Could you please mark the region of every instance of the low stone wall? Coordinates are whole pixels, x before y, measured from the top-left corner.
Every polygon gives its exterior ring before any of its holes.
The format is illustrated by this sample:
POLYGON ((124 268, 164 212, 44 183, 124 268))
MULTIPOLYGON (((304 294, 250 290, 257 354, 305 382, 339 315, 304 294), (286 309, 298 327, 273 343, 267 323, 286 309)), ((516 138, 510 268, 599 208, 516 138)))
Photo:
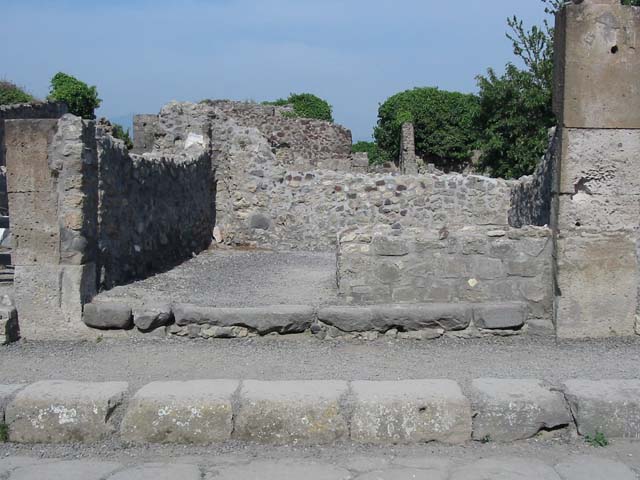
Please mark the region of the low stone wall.
POLYGON ((238 128, 230 138, 226 160, 220 164, 217 174, 217 223, 222 231, 226 242, 237 244, 253 244, 266 247, 308 250, 333 250, 336 246, 337 233, 348 226, 381 224, 386 225, 398 224, 405 227, 455 228, 467 225, 488 225, 501 228, 508 226, 511 188, 514 182, 478 176, 429 174, 410 176, 386 174, 356 174, 324 170, 301 171, 288 169, 277 161, 268 143, 256 130, 238 128))
POLYGON ((199 146, 193 146, 191 150, 180 155, 168 156, 157 154, 129 155, 123 143, 105 134, 98 141, 100 185, 99 226, 99 258, 100 286, 107 289, 173 266, 208 247, 211 241, 214 218, 213 186, 210 156, 199 146))
POLYGON ((551 321, 553 296, 552 283, 552 242, 550 230, 546 228, 500 229, 484 227, 467 227, 455 230, 445 227, 441 229, 377 226, 351 229, 342 232, 339 239, 338 264, 338 277, 339 291, 347 302, 356 304, 441 302, 523 302, 527 304, 529 318, 551 321))
POLYGON ((512 206, 509 215, 509 222, 511 226, 519 228, 526 225, 545 226, 551 226, 552 194, 552 186, 559 155, 560 141, 555 128, 550 131, 550 139, 549 148, 535 170, 533 175, 520 178, 519 183, 514 186, 511 195, 512 206))
POLYGON ((579 435, 592 437, 598 433, 609 439, 619 438, 636 439, 640 437, 640 380, 568 380, 561 386, 554 386, 537 379, 484 379, 473 380, 467 394, 454 380, 352 381, 329 380, 273 381, 239 380, 202 380, 154 382, 142 387, 129 398, 127 382, 86 383, 67 381, 43 381, 28 385, 0 385, 0 421, 7 425, 9 441, 23 444, 40 443, 64 444, 77 443, 96 444, 117 438, 126 445, 165 444, 203 445, 234 441, 279 445, 329 445, 344 441, 367 445, 420 444, 433 441, 459 445, 472 441, 511 442, 535 437, 545 429, 576 429, 579 435))

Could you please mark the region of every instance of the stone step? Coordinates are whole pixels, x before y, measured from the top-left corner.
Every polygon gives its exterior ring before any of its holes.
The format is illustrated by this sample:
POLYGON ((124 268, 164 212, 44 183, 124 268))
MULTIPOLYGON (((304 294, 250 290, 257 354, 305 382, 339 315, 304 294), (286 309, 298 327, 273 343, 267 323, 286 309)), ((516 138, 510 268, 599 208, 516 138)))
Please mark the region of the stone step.
MULTIPOLYGON (((162 327, 166 328, 169 333, 181 336, 213 338, 229 338, 276 333, 282 335, 310 332, 323 338, 343 335, 384 334, 416 339, 437 338, 447 332, 467 332, 504 334, 521 332, 528 321, 527 305, 521 302, 471 303, 390 304, 349 306, 273 305, 269 306, 236 308, 164 303, 133 304, 130 300, 108 300, 99 300, 85 306, 83 320, 90 327, 100 329, 131 329, 135 326, 142 332, 149 332, 162 327)), ((547 332, 552 333, 552 328, 549 322, 547 332)))
POLYGON ((561 389, 546 385, 540 380, 505 379, 476 379, 466 394, 454 380, 364 381, 317 380, 307 381, 204 380, 150 383, 128 398, 128 385, 124 382, 87 383, 68 381, 42 381, 27 386, 13 385, 0 386, 0 415, 7 427, 9 440, 16 443, 93 444, 115 438, 124 445, 167 444, 210 444, 234 441, 276 445, 330 445, 346 441, 355 444, 421 444, 432 441, 456 445, 472 441, 510 442, 534 437, 542 430, 573 428, 580 434, 590 437, 640 439, 640 380, 612 380, 602 381, 568 380, 561 389))

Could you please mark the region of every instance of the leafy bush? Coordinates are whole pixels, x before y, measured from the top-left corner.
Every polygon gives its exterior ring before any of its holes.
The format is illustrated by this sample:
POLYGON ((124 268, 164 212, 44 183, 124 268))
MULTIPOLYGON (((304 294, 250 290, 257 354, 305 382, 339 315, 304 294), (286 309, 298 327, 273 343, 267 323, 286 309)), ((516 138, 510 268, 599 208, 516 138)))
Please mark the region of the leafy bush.
POLYGON ((376 142, 360 141, 352 145, 352 152, 366 152, 368 155, 370 165, 375 165, 382 164, 389 161, 384 154, 379 148, 376 142))
POLYGON ((55 75, 51 81, 51 89, 49 97, 50 100, 66 102, 70 113, 86 119, 95 119, 94 110, 100 106, 101 100, 98 96, 97 88, 94 86, 89 86, 85 83, 67 74, 60 72, 55 75))
POLYGON ((130 136, 129 128, 125 131, 121 124, 114 123, 112 126, 112 136, 123 141, 129 150, 133 149, 133 142, 130 136))
POLYGON ((291 116, 299 118, 305 118, 316 119, 330 122, 334 122, 332 115, 332 107, 327 101, 320 98, 315 95, 308 93, 296 94, 292 93, 287 99, 281 99, 271 102, 264 102, 264 104, 279 106, 293 105, 293 112, 291 116))
POLYGON ((411 89, 394 95, 380 106, 378 114, 378 123, 374 130, 374 136, 380 149, 387 158, 396 160, 400 157, 401 127, 404 122, 413 122, 415 129, 416 154, 439 165, 465 162, 470 156, 477 138, 473 121, 478 109, 478 98, 473 95, 446 91, 431 87, 411 89))
POLYGON ((478 76, 480 91, 480 108, 475 120, 476 128, 481 132, 478 147, 481 152, 480 164, 488 174, 505 178, 515 178, 532 173, 548 146, 548 129, 555 124, 555 117, 552 111, 551 90, 545 83, 538 82, 533 72, 521 70, 509 63, 505 75, 499 76, 490 68, 486 77, 478 76))
POLYGON ((27 103, 36 100, 30 95, 13 83, 5 80, 0 80, 0 105, 9 105, 23 103, 27 103))

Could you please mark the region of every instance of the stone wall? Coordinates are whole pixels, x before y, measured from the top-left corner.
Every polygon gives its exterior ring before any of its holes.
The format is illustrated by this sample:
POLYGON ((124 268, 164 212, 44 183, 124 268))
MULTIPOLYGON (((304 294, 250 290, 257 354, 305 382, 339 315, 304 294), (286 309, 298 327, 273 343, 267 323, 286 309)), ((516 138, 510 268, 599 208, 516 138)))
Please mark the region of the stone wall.
POLYGON ((16 119, 52 119, 59 118, 67 112, 66 104, 54 102, 46 102, 40 103, 36 102, 32 103, 0 106, 0 214, 5 215, 8 213, 8 201, 7 197, 5 148, 4 135, 4 128, 5 120, 16 119))
POLYGON ((559 140, 557 132, 554 127, 550 132, 550 141, 549 148, 531 176, 520 177, 518 184, 514 186, 511 195, 512 208, 509 213, 509 222, 512 227, 520 227, 528 225, 543 226, 551 224, 552 189, 554 176, 559 153, 559 140))
POLYGON ((350 303, 361 304, 393 303, 522 302, 527 303, 529 318, 545 320, 551 328, 553 295, 552 280, 552 245, 551 230, 543 227, 512 228, 472 227, 446 231, 427 228, 397 228, 384 226, 347 229, 340 234, 338 258, 338 281, 340 294, 350 303))
POLYGON ((129 155, 123 143, 105 134, 98 139, 100 186, 99 225, 100 243, 99 260, 100 288, 110 288, 174 266, 207 248, 211 241, 214 218, 213 185, 210 156, 205 151, 202 145, 193 145, 187 150, 173 156, 159 154, 129 155))
POLYGON ((83 304, 91 300, 96 291, 96 278, 98 175, 94 124, 66 114, 59 120, 8 120, 5 125, 9 202, 12 216, 13 260, 15 267, 15 300, 19 315, 21 334, 28 339, 45 338, 75 338, 83 335, 81 317, 83 304))
POLYGON ((143 115, 135 115, 133 119, 133 143, 134 145, 132 153, 141 154, 146 152, 150 152, 153 150, 157 128, 158 116, 142 114, 143 115))
POLYGON ((336 247, 337 232, 350 225, 394 224, 437 229, 445 227, 453 229, 468 225, 489 225, 502 228, 508 226, 508 214, 510 207, 510 193, 514 182, 477 176, 428 174, 411 176, 384 174, 357 174, 323 170, 301 171, 287 168, 278 162, 265 138, 258 131, 237 127, 230 136, 229 150, 225 162, 221 163, 217 175, 217 223, 228 243, 247 244, 286 249, 331 250, 336 247))
POLYGON ((557 332, 560 337, 596 337, 633 335, 638 329, 640 266, 637 247, 640 240, 640 183, 637 168, 637 157, 640 150, 640 87, 637 81, 640 71, 637 52, 640 47, 640 17, 638 8, 623 6, 615 0, 586 0, 579 4, 566 4, 558 15, 556 25, 555 99, 553 104, 560 123, 559 134, 560 154, 553 192, 554 215, 552 221, 555 237, 557 262, 555 315, 557 332))

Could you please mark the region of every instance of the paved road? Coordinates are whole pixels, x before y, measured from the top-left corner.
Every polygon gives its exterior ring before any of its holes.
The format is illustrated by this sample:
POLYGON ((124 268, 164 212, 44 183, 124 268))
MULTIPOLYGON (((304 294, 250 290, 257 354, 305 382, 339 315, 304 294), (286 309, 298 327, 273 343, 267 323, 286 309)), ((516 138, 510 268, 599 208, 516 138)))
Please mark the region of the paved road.
POLYGON ((100 460, 71 460, 41 459, 30 457, 6 457, 0 461, 0 478, 11 480, 145 480, 260 480, 408 480, 412 479, 435 480, 638 480, 637 472, 625 464, 595 455, 571 456, 554 465, 534 458, 512 457, 491 457, 466 463, 456 463, 446 458, 429 456, 408 458, 397 458, 391 462, 384 459, 369 457, 354 458, 341 465, 311 461, 301 461, 286 459, 245 461, 236 463, 225 461, 214 465, 194 463, 193 459, 189 461, 141 463, 125 465, 119 462, 100 460))

